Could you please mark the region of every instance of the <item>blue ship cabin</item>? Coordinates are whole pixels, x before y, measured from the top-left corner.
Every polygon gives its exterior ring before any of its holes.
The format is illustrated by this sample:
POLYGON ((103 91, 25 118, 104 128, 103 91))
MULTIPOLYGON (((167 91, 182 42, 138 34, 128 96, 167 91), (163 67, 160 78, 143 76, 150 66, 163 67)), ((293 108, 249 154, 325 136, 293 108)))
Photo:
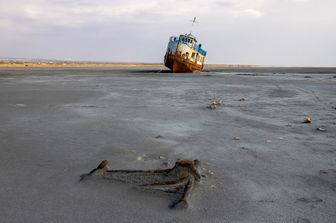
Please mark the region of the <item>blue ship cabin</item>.
POLYGON ((197 41, 195 37, 191 34, 186 34, 184 35, 180 35, 179 37, 175 36, 172 36, 170 37, 169 46, 168 48, 172 51, 174 51, 176 48, 178 43, 186 44, 187 45, 191 48, 196 51, 203 56, 207 56, 206 55, 207 52, 201 48, 202 46, 202 44, 197 44, 197 41))
POLYGON ((180 42, 187 44, 191 44, 193 45, 197 43, 197 41, 195 37, 193 35, 189 34, 184 34, 186 35, 180 35, 180 42))
POLYGON ((189 46, 203 56, 206 56, 206 51, 201 48, 202 46, 202 44, 197 44, 197 41, 195 37, 191 34, 187 34, 183 35, 180 35, 179 40, 179 42, 185 44, 189 46))

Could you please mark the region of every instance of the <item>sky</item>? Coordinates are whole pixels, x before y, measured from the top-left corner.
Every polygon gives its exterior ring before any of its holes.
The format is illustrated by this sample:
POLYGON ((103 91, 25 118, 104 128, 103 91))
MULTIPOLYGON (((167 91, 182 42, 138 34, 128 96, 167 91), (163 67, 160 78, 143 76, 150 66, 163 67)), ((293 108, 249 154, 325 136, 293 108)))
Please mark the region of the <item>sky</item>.
POLYGON ((282 66, 336 66, 336 0, 140 0, 4 0, 0 0, 0 58, 36 58, 97 61, 120 62, 162 62, 168 42, 170 36, 188 33, 192 31, 207 52, 206 63, 243 64, 282 66), (191 22, 195 15, 199 23, 192 27, 191 22))

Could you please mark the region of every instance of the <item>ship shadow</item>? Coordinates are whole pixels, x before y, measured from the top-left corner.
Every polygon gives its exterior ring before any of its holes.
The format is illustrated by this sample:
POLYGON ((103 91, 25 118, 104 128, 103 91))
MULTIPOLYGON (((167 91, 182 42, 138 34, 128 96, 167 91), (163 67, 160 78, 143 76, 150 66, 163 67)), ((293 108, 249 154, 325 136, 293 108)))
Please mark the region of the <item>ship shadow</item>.
POLYGON ((143 69, 139 70, 133 70, 129 72, 133 73, 148 74, 165 73, 172 73, 172 71, 171 70, 161 69, 163 70, 152 69, 148 69, 144 70, 143 69))
MULTIPOLYGON (((162 73, 171 74, 175 74, 170 70, 166 69, 162 70, 149 69, 143 70, 145 69, 137 70, 129 70, 128 72, 135 74, 158 74, 162 73)), ((175 73, 176 74, 205 74, 205 76, 211 76, 211 75, 207 73, 213 73, 212 71, 204 70, 206 71, 198 72, 189 72, 175 73)))

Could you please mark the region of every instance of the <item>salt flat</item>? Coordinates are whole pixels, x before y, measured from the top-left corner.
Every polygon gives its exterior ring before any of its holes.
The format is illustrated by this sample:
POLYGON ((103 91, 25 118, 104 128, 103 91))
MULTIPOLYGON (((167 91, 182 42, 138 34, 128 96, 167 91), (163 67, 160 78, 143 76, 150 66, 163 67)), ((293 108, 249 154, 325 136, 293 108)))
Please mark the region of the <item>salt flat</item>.
POLYGON ((12 68, 0 70, 0 214, 2 222, 187 222, 298 222, 302 223, 317 222, 336 222, 336 73, 287 73, 281 70, 261 72, 257 71, 231 72, 219 69, 197 74, 182 74, 160 73, 158 67, 150 70, 138 68, 132 69, 93 69, 16 69, 12 68), (111 169, 136 169, 165 168, 164 162, 172 163, 177 159, 198 159, 203 163, 205 179, 195 188, 189 210, 170 210, 167 205, 176 198, 172 195, 138 190, 129 185, 111 181, 91 181, 79 182, 80 175, 88 172, 104 159, 109 160, 111 169), (211 111, 205 107, 213 98, 222 99, 223 105, 211 111), (307 116, 312 116, 312 124, 302 123, 307 116))

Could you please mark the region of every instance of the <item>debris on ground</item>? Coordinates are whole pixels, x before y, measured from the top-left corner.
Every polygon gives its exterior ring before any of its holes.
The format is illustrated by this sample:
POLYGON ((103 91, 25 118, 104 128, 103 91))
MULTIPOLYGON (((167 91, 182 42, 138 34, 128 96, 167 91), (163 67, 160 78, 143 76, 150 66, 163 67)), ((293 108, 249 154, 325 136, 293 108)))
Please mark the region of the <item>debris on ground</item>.
POLYGON ((240 137, 235 137, 231 140, 240 140, 240 137))
POLYGON ((327 130, 321 127, 316 128, 317 131, 326 132, 327 130))
POLYGON ((215 99, 211 100, 212 101, 208 104, 207 108, 211 109, 215 109, 220 106, 222 105, 222 100, 218 99, 215 99))
POLYGON ((246 99, 245 98, 241 98, 237 101, 246 101, 246 99))
MULTIPOLYGON (((201 181, 200 166, 200 161, 196 160, 180 160, 176 161, 174 167, 163 169, 141 170, 119 170, 109 169, 107 160, 103 160, 97 167, 80 179, 83 180, 94 177, 95 178, 100 177, 104 179, 112 179, 136 185, 140 188, 148 190, 157 190, 169 193, 174 193, 180 196, 175 202, 170 205, 171 208, 186 208, 190 205, 188 201, 190 198, 195 184, 201 181)), ((212 170, 209 174, 213 174, 212 170)))
POLYGON ((164 137, 162 135, 158 135, 154 137, 157 138, 155 139, 162 138, 164 137))
POLYGON ((271 143, 272 142, 269 138, 268 140, 267 138, 266 143, 271 143))
POLYGON ((304 121, 304 123, 309 124, 313 123, 312 122, 312 118, 310 116, 306 117, 306 119, 304 121))

